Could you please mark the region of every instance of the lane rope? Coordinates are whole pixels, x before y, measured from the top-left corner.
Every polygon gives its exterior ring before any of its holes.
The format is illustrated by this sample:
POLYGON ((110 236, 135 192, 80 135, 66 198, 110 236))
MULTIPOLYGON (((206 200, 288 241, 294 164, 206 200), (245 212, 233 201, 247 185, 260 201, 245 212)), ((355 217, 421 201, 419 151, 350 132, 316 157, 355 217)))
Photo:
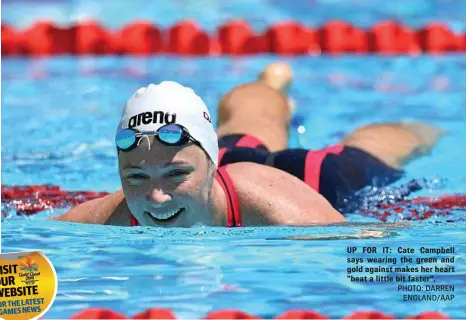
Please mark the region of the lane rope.
POLYGON ((96 21, 83 21, 68 27, 61 27, 49 21, 38 21, 24 30, 18 30, 13 26, 2 23, 2 56, 105 55, 150 55, 165 54, 197 56, 273 54, 280 55, 333 55, 356 54, 405 55, 460 53, 466 52, 466 33, 455 33, 443 22, 432 22, 418 29, 414 29, 395 21, 382 21, 367 29, 361 28, 339 20, 332 20, 318 27, 310 27, 295 21, 285 21, 271 25, 263 33, 256 33, 245 20, 234 20, 221 25, 211 34, 201 29, 195 21, 183 20, 168 28, 164 29, 148 21, 137 20, 117 30, 110 30, 96 21))

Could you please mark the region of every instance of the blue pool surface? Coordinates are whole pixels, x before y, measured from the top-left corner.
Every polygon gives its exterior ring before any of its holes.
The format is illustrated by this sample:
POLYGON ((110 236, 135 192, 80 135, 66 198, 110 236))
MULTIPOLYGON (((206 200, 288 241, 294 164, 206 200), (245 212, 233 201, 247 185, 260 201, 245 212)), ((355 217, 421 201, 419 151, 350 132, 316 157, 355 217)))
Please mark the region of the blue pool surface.
MULTIPOLYGON (((151 307, 169 307, 182 318, 200 318, 210 311, 225 308, 235 308, 268 318, 290 309, 311 309, 337 319, 356 310, 377 310, 403 317, 431 310, 441 311, 454 318, 466 318, 465 262, 466 234, 463 211, 452 211, 453 222, 446 223, 439 216, 423 221, 406 222, 396 216, 387 223, 353 214, 348 225, 321 227, 278 227, 234 229, 197 227, 190 229, 126 228, 53 222, 44 220, 65 210, 50 210, 27 218, 11 216, 2 220, 2 252, 42 250, 56 266, 59 282, 57 299, 45 318, 65 318, 86 307, 106 307, 130 315, 151 307), (418 248, 455 245, 455 274, 435 274, 436 284, 455 285, 454 302, 403 302, 395 283, 354 284, 347 279, 347 247, 381 246, 418 248)), ((194 88, 205 100, 216 122, 216 104, 221 96, 236 85, 253 80, 263 67, 278 58, 265 56, 240 59, 220 58, 178 58, 161 56, 146 59, 125 57, 79 58, 64 57, 36 60, 16 58, 2 59, 2 185, 55 184, 66 190, 115 191, 119 186, 116 154, 113 139, 124 102, 139 87, 165 80, 174 80, 194 88)), ((410 197, 466 193, 465 139, 466 127, 464 56, 383 58, 372 57, 304 57, 287 59, 295 71, 295 82, 290 92, 298 107, 290 133, 290 147, 320 148, 336 141, 357 127, 373 122, 410 120, 427 121, 448 130, 448 134, 430 154, 407 165, 407 177, 390 187, 395 189, 412 179, 425 179, 428 186, 410 197), (298 124, 307 128, 304 134, 297 134, 298 124)))
POLYGON ((295 20, 309 26, 319 26, 332 19, 345 20, 359 27, 368 28, 383 20, 392 20, 401 22, 414 28, 419 28, 433 21, 440 21, 456 32, 466 31, 465 24, 466 1, 453 0, 352 0, 348 1, 336 0, 257 0, 253 1, 243 0, 199 0, 195 1, 177 0, 166 1, 124 0, 102 0, 97 2, 92 0, 3 0, 2 5, 3 11, 2 20, 20 28, 30 26, 34 21, 47 19, 65 27, 79 20, 94 19, 111 29, 117 29, 137 19, 145 19, 165 29, 184 19, 195 20, 205 31, 212 32, 220 25, 231 19, 245 19, 255 31, 262 31, 272 24, 287 20, 295 20))

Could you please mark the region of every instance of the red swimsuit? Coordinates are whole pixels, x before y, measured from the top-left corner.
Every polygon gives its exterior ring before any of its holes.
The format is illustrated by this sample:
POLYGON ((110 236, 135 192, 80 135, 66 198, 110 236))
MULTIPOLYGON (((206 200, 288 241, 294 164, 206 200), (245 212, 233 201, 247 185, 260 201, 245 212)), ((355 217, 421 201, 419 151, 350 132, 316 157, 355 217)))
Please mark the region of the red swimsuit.
MULTIPOLYGON (((225 193, 226 198, 227 202, 227 219, 228 221, 226 227, 242 227, 242 221, 240 212, 240 208, 234 185, 226 169, 227 165, 222 167, 218 168, 217 173, 215 177, 220 184, 225 193)), ((131 214, 130 226, 140 226, 139 221, 131 214)))

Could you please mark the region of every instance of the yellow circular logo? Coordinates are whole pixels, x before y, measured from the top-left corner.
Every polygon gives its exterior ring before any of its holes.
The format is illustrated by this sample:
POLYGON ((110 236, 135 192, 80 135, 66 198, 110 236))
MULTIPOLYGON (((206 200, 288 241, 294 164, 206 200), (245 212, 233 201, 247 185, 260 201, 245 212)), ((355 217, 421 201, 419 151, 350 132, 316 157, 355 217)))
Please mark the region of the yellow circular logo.
POLYGON ((55 270, 51 262, 45 255, 40 252, 24 252, 16 253, 0 254, 0 319, 12 320, 37 319, 46 313, 51 306, 55 298, 57 290, 57 278, 55 270))

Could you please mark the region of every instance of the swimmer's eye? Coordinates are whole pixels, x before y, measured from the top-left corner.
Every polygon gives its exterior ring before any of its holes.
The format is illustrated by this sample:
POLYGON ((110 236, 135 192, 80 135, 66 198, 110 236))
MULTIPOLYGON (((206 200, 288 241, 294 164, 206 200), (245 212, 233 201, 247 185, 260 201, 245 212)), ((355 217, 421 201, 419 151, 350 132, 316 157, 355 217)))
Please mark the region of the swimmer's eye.
POLYGON ((139 180, 144 179, 148 179, 149 177, 145 175, 141 174, 131 174, 127 176, 127 179, 139 180))
POLYGON ((174 170, 170 171, 167 175, 167 177, 179 177, 189 174, 189 172, 185 170, 174 170))

